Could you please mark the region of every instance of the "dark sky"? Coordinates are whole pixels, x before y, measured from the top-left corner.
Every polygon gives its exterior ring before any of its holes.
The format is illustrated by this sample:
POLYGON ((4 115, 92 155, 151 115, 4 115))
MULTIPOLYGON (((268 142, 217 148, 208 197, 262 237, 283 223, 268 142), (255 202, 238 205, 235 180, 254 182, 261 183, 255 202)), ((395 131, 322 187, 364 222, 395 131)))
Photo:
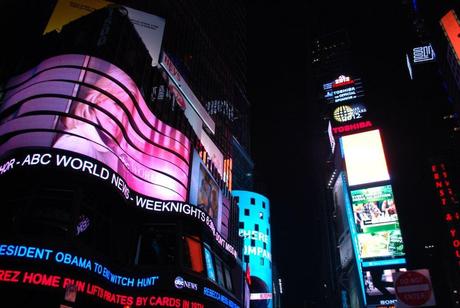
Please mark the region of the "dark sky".
MULTIPOLYGON (((398 3, 364 7, 348 2, 342 4, 329 2, 322 7, 309 4, 304 1, 286 1, 264 2, 251 2, 249 14, 249 97, 253 107, 252 153, 255 163, 257 189, 271 200, 272 234, 273 261, 285 283, 285 304, 289 307, 318 307, 312 304, 318 301, 319 288, 321 284, 319 266, 323 257, 320 252, 320 229, 317 210, 324 205, 324 197, 321 188, 326 181, 322 172, 320 149, 326 137, 322 130, 318 103, 314 99, 313 83, 310 67, 310 41, 318 35, 344 28, 349 30, 354 50, 363 67, 374 67, 371 71, 380 73, 362 77, 367 88, 378 88, 381 81, 393 71, 403 75, 403 54, 401 49, 395 48, 398 44, 398 19, 403 12, 398 3), (387 16, 393 17, 390 23, 387 16)), ((390 99, 393 93, 389 92, 378 99, 390 99)), ((395 87, 393 95, 399 91, 395 87)))

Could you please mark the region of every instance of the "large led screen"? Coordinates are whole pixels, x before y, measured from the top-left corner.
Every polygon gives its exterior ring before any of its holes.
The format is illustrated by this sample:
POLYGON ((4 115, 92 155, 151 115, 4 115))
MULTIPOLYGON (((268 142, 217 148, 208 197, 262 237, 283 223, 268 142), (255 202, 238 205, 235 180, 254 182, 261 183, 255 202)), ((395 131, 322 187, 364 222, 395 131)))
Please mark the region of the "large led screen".
POLYGON ((379 130, 374 130, 366 132, 359 133, 341 137, 342 150, 344 155, 349 186, 364 184, 389 180, 390 178, 388 171, 383 148, 379 130))
MULTIPOLYGON (((137 86, 130 77, 116 66, 95 57, 74 54, 57 56, 44 61, 29 71, 9 81, 0 110, 0 135, 4 141, 0 146, 0 157, 13 150, 38 148, 51 149, 58 149, 87 156, 107 166, 123 178, 129 188, 145 196, 165 200, 185 201, 187 197, 190 153, 190 142, 182 133, 158 120, 148 108, 137 86)), ((82 169, 91 172, 90 162, 82 169)), ((66 159, 61 157, 63 165, 66 159)))
MULTIPOLYGON (((190 189, 190 197, 189 199, 192 204, 196 204, 198 208, 199 208, 211 217, 219 232, 221 231, 221 222, 222 200, 222 193, 217 183, 204 165, 196 151, 194 151, 192 173, 190 189)), ((228 224, 228 220, 223 223, 228 224)))
POLYGON ((390 305, 396 303, 396 297, 393 280, 393 274, 397 272, 402 272, 407 270, 404 268, 389 269, 387 268, 374 268, 363 271, 365 290, 366 296, 366 300, 368 305, 390 305))
POLYGON ((381 186, 350 191, 355 223, 358 236, 359 252, 362 259, 381 257, 395 257, 404 255, 404 249, 392 190, 391 185, 381 186))
POLYGON ((269 308, 273 307, 272 255, 271 254, 271 240, 270 225, 269 221, 270 217, 270 208, 269 199, 264 196, 254 192, 239 190, 234 190, 232 195, 238 199, 240 225, 239 236, 243 238, 243 269, 249 264, 250 274, 250 291, 251 307, 265 307, 269 308))

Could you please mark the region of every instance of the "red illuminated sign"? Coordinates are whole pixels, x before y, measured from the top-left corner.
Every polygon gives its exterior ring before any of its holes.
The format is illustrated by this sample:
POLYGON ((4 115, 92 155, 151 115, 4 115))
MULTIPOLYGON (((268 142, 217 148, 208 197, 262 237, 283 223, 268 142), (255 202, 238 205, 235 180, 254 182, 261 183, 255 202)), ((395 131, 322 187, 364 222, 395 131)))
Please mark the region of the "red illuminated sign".
POLYGON ((41 286, 55 288, 61 288, 65 289, 69 286, 75 286, 77 292, 96 297, 113 304, 122 305, 134 305, 137 307, 177 307, 204 308, 204 304, 187 300, 182 298, 167 296, 156 295, 142 296, 137 296, 114 293, 95 284, 85 281, 76 280, 72 278, 39 272, 31 272, 12 269, 0 269, 0 282, 41 286))
POLYGON ((457 57, 457 59, 460 54, 460 39, 458 36, 458 34, 460 30, 460 25, 458 21, 458 19, 454 10, 451 10, 445 15, 441 18, 440 23, 448 40, 450 44, 452 49, 457 57))
POLYGON ((341 75, 335 80, 332 86, 334 88, 340 87, 345 85, 354 84, 354 80, 347 76, 343 75, 341 75))
POLYGON ((441 208, 442 207, 444 219, 448 229, 455 259, 457 260, 457 264, 460 266, 460 211, 459 202, 456 194, 452 187, 448 172, 444 163, 440 163, 431 165, 433 179, 441 208))
POLYGON ((373 125, 371 121, 363 121, 356 123, 347 125, 339 126, 332 128, 334 134, 349 132, 354 131, 365 128, 372 127, 373 125))
POLYGON ((398 307, 413 307, 432 306, 436 304, 432 288, 429 272, 427 269, 416 270, 394 273, 394 286, 398 301, 398 307))

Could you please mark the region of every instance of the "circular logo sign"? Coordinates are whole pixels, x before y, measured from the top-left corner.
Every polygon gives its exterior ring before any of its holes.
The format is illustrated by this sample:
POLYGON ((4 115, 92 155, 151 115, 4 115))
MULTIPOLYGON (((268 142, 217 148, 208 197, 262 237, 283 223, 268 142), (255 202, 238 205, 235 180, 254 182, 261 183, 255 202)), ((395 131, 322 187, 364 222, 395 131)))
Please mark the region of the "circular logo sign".
POLYGON ((336 121, 340 122, 344 122, 349 121, 353 119, 353 108, 347 105, 343 105, 336 108, 333 112, 333 116, 336 121))
POLYGON ((422 274, 418 272, 413 271, 409 271, 401 274, 395 281, 395 288, 396 294, 399 300, 403 303, 410 306, 417 306, 422 305, 429 301, 432 295, 432 291, 431 284, 428 278, 422 274))
POLYGON ((184 284, 184 279, 182 277, 178 276, 177 278, 176 276, 174 283, 176 288, 181 289, 184 287, 185 283, 184 284))

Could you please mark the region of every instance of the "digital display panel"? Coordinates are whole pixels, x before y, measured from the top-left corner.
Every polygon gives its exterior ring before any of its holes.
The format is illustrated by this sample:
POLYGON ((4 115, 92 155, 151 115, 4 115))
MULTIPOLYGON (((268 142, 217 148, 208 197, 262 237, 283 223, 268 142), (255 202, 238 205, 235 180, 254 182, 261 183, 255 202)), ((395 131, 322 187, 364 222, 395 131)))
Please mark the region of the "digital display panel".
POLYGON ((385 181, 390 179, 385 158, 384 152, 379 130, 371 130, 371 131, 344 136, 340 138, 345 162, 349 186, 385 181))
POLYGON ((356 190, 351 190, 352 205, 358 240, 359 250, 361 259, 380 257, 396 257, 404 255, 404 250, 392 189, 390 184, 384 186, 374 187, 356 190))
MULTIPOLYGON (((136 84, 126 73, 110 63, 94 57, 82 55, 62 55, 47 59, 29 71, 9 81, 6 87, 5 97, 0 109, 0 135, 6 141, 1 145, 0 156, 18 148, 54 148, 76 153, 90 157, 106 165, 123 178, 129 188, 143 195, 164 200, 185 201, 187 197, 190 153, 190 142, 184 134, 158 120, 148 108, 136 84)), ((88 162, 83 170, 92 168, 88 162)), ((68 159, 63 156, 62 165, 68 159)))
POLYGON ((336 122, 341 123, 357 120, 362 119, 364 115, 367 111, 366 107, 362 104, 360 103, 356 103, 354 104, 347 105, 343 105, 336 107, 333 111, 333 117, 336 122))
POLYGON ((361 80, 360 78, 351 79, 351 78, 347 76, 341 75, 335 80, 329 83, 323 84, 324 96, 323 96, 327 103, 338 103, 352 101, 358 98, 363 97, 364 93, 361 80))
POLYGON ((363 272, 367 305, 387 305, 396 303, 396 296, 394 287, 393 276, 394 273, 407 270, 404 268, 373 268, 375 269, 366 270, 363 272))
POLYGON ((207 270, 207 274, 208 278, 214 281, 216 281, 216 277, 214 268, 212 255, 210 251, 206 248, 204 248, 205 256, 205 261, 207 270))
MULTIPOLYGON (((192 175, 190 189, 190 202, 208 214, 213 220, 219 231, 221 230, 221 222, 220 224, 222 207, 222 193, 217 183, 212 176, 203 163, 198 153, 195 151, 193 152, 192 175)), ((227 216, 225 223, 227 226, 228 222, 228 218, 227 216)))
POLYGON ((243 268, 249 268, 250 278, 251 307, 273 307, 273 303, 271 296, 273 291, 272 272, 272 264, 270 228, 269 219, 270 215, 269 204, 269 200, 264 196, 250 191, 234 190, 232 195, 238 198, 239 213, 240 223, 239 236, 243 238, 243 268))

